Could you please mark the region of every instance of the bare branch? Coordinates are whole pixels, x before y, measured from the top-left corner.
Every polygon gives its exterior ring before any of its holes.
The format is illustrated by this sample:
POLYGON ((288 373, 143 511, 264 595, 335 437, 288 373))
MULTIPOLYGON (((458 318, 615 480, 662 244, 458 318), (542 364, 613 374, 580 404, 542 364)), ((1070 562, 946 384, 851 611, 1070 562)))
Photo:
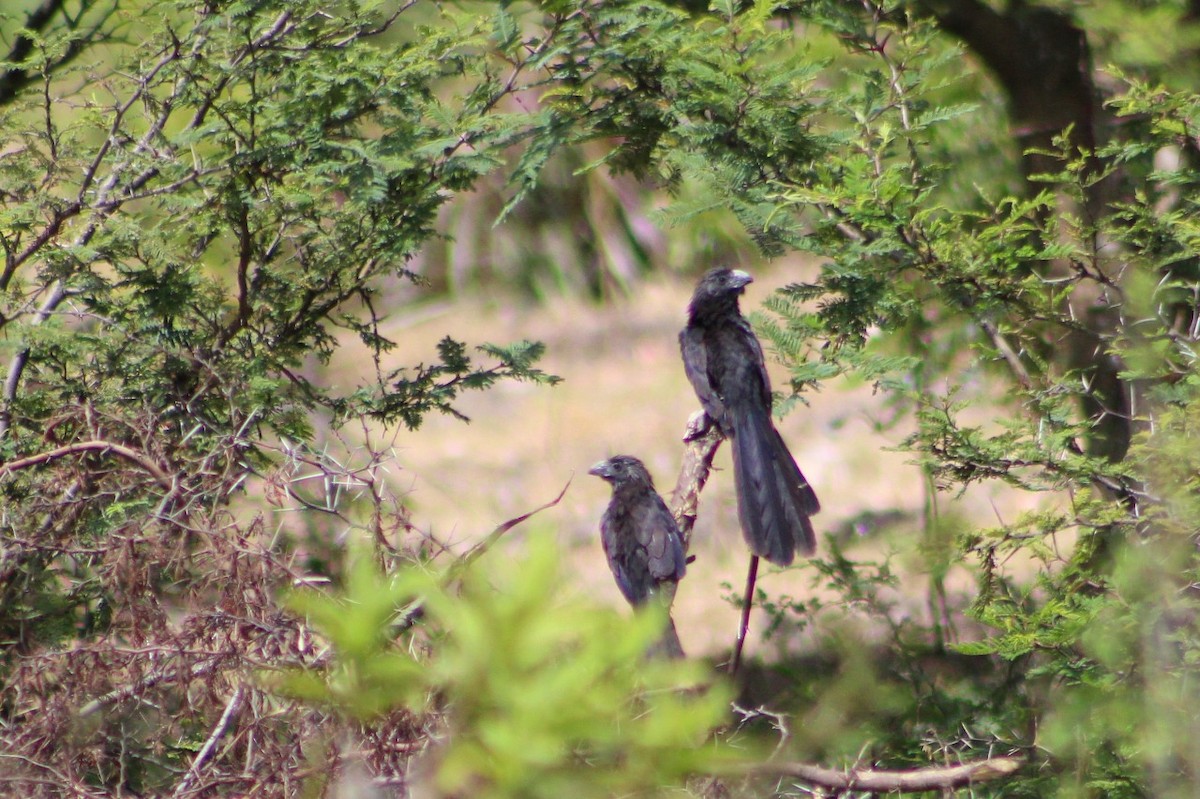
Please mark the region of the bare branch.
POLYGON ((572 481, 570 478, 557 496, 548 502, 526 513, 502 523, 491 532, 488 537, 471 548, 460 560, 451 571, 451 576, 458 574, 491 547, 507 532, 536 514, 558 504, 564 496, 572 481))
POLYGON ((1004 359, 1011 371, 1022 387, 1028 390, 1032 388, 1034 384, 1033 379, 1025 365, 998 328, 995 323, 988 319, 979 319, 980 324, 1004 359))
POLYGON ((187 773, 180 782, 172 797, 181 797, 190 791, 198 776, 203 765, 211 756, 219 740, 223 737, 231 722, 240 709, 244 695, 244 689, 240 684, 234 691, 218 722, 205 742, 194 758, 187 773))
MULTIPOLYGON (((534 515, 558 504, 571 484, 570 479, 554 499, 526 513, 500 524, 484 539, 471 548, 448 569, 445 579, 447 583, 451 582, 464 572, 473 562, 485 553, 509 531, 534 515)), ((424 615, 424 602, 418 601, 406 609, 399 624, 400 628, 408 628, 424 615)))
POLYGON ((90 452, 112 453, 136 464, 152 475, 164 488, 171 489, 174 483, 167 473, 147 456, 123 445, 101 440, 92 440, 65 445, 49 451, 19 459, 0 465, 0 476, 14 473, 22 469, 38 465, 69 455, 90 452))
POLYGON ((752 554, 750 558, 742 603, 742 610, 733 654, 729 663, 728 670, 730 675, 736 676, 739 670, 748 630, 759 564, 759 556, 752 554))
POLYGON ((952 766, 932 766, 908 770, 834 769, 811 764, 790 762, 757 764, 746 769, 749 773, 793 777, 813 785, 840 792, 848 791, 916 793, 929 791, 958 789, 973 784, 1011 776, 1027 762, 1021 757, 998 757, 952 766))
MULTIPOLYGON (((54 779, 39 779, 34 781, 41 783, 54 786, 61 789, 68 788, 72 791, 72 795, 94 799, 105 799, 109 794, 93 791, 89 788, 70 778, 61 771, 27 756, 17 753, 0 752, 0 759, 9 759, 50 775, 54 779)), ((24 776, 3 774, 0 781, 29 784, 30 780, 24 776)))
POLYGON ((220 658, 214 658, 199 662, 186 669, 175 669, 160 672, 146 677, 134 683, 122 686, 89 702, 78 710, 77 717, 81 719, 88 717, 109 706, 117 704, 161 683, 184 679, 189 680, 209 674, 217 669, 221 662, 220 658))
POLYGON ((689 549, 691 534, 698 512, 699 497, 710 474, 713 458, 724 436, 702 410, 689 417, 684 439, 686 446, 684 456, 676 486, 673 492, 670 507, 678 526, 685 552, 689 549))

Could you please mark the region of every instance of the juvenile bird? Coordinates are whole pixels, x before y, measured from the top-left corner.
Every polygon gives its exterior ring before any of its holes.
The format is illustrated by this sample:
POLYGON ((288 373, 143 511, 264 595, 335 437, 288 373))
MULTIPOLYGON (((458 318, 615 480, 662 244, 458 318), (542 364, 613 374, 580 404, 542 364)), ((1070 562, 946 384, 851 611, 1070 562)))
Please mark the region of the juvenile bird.
MULTIPOLYGON (((640 460, 632 456, 618 455, 594 465, 588 472, 610 483, 613 493, 601 521, 601 542, 611 571, 621 592, 635 609, 660 595, 669 604, 674 586, 685 574, 686 567, 684 550, 675 520, 654 487, 652 477, 640 460)), ((663 640, 655 649, 674 657, 684 655, 671 622, 663 640)))
POLYGON ((820 511, 819 501, 788 450, 771 419, 771 389, 762 349, 749 323, 739 312, 739 299, 752 279, 745 271, 716 268, 705 274, 697 285, 688 309, 688 323, 679 336, 685 371, 705 411, 729 441, 732 453, 739 517, 745 539, 753 553, 781 566, 792 563, 796 550, 806 555, 815 549, 815 534, 809 517, 820 511))

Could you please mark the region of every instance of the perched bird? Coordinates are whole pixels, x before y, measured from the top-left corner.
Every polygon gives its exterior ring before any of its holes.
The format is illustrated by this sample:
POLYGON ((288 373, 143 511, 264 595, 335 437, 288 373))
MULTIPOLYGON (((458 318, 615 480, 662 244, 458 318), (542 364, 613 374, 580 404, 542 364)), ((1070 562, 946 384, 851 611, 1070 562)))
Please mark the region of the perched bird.
POLYGON ((740 523, 751 552, 781 566, 792 563, 796 550, 806 555, 815 549, 815 534, 809 517, 819 512, 819 501, 772 423, 770 382, 760 345, 748 321, 741 315, 738 302, 752 276, 743 271, 720 268, 708 271, 698 283, 689 306, 688 323, 680 335, 681 350, 686 373, 706 413, 731 444, 740 523))
MULTIPOLYGON (((655 488, 651 476, 641 461, 632 456, 618 455, 594 465, 588 472, 612 484, 612 496, 601 520, 601 541, 610 569, 620 590, 629 603, 636 608, 659 596, 669 605, 674 585, 685 575, 686 565, 684 550, 675 520, 655 488)), ((683 652, 671 621, 662 641, 652 651, 682 658, 683 652)))

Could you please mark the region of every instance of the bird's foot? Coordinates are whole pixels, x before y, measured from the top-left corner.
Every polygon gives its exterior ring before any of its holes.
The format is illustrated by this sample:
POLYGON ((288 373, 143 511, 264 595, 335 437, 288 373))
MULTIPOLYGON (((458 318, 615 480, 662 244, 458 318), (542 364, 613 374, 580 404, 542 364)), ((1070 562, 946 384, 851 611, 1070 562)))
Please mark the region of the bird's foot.
POLYGON ((683 441, 689 442, 702 437, 709 432, 713 425, 713 421, 703 409, 701 409, 692 414, 688 420, 683 441))

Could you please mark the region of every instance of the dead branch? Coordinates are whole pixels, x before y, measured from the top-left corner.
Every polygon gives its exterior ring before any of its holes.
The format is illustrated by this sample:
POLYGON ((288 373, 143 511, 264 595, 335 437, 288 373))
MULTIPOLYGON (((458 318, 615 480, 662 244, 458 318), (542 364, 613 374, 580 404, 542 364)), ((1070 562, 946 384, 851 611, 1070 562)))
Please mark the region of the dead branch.
POLYGON ((453 566, 450 572, 451 577, 457 576, 471 564, 476 559, 483 554, 510 530, 540 512, 556 505, 560 502, 572 482, 572 477, 555 498, 540 506, 528 512, 500 524, 485 539, 474 546, 453 566))
MULTIPOLYGON (((558 504, 565 494, 571 483, 570 478, 557 496, 548 502, 528 512, 500 524, 484 539, 474 546, 454 562, 447 571, 445 580, 448 584, 461 576, 472 563, 486 552, 510 530, 540 512, 558 504)), ((399 623, 400 629, 406 629, 423 617, 424 611, 424 601, 418 600, 404 610, 399 623)))
POLYGON ((998 757, 952 766, 933 766, 904 770, 881 770, 853 768, 841 770, 806 763, 786 762, 757 764, 745 769, 749 774, 793 777, 810 784, 838 792, 851 791, 914 793, 939 790, 950 790, 1010 776, 1020 769, 1026 761, 1020 757, 998 757))
POLYGON ((211 673, 221 665, 219 657, 197 663, 186 669, 173 669, 148 676, 134 683, 122 686, 89 702, 80 708, 77 715, 81 720, 107 707, 127 700, 152 687, 164 682, 188 681, 211 673))
POLYGON ((692 529, 698 514, 699 497, 708 479, 715 454, 724 437, 718 428, 703 411, 698 411, 689 418, 684 438, 686 446, 684 456, 676 486, 672 494, 670 509, 676 520, 686 554, 689 548, 692 529))
POLYGON ((117 455, 136 464, 152 475, 160 485, 167 489, 172 489, 172 480, 164 470, 147 456, 123 445, 101 440, 92 440, 65 445, 52 450, 12 461, 0 465, 0 476, 13 473, 22 469, 37 465, 69 455, 92 451, 117 455))
MULTIPOLYGON (((686 445, 683 464, 672 496, 671 509, 677 523, 686 553, 690 545, 691 533, 698 514, 699 497, 711 472, 713 458, 724 437, 716 424, 702 410, 695 413, 689 418, 684 438, 686 445)), ((733 655, 730 661, 729 672, 735 675, 739 667, 748 630, 749 619, 758 567, 758 556, 751 555, 740 622, 733 655)), ((674 587, 670 592, 670 600, 674 599, 674 587)))
POLYGON ((218 722, 193 760, 190 767, 172 796, 179 797, 188 793, 199 776, 200 770, 204 764, 211 756, 215 749, 217 744, 227 731, 231 722, 240 710, 244 694, 244 687, 239 685, 234 691, 223 712, 218 722))
POLYGON ((58 789, 68 788, 72 791, 71 795, 88 799, 105 799, 109 795, 92 789, 50 765, 19 753, 0 752, 0 759, 9 759, 32 769, 34 773, 45 772, 49 778, 39 778, 11 772, 7 767, 0 771, 0 782, 10 782, 23 785, 38 784, 46 785, 58 789))

